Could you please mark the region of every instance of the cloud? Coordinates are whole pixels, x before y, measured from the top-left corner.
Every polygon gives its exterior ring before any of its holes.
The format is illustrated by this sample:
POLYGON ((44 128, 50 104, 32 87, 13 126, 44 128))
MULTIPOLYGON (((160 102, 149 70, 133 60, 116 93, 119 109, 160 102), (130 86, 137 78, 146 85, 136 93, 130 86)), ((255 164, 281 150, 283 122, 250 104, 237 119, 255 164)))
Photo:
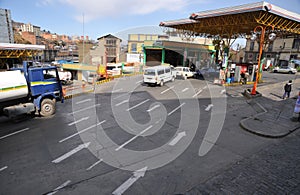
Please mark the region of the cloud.
POLYGON ((169 11, 178 11, 184 9, 188 5, 190 0, 59 0, 60 2, 70 6, 76 9, 77 13, 81 13, 75 18, 82 23, 83 19, 82 15, 84 14, 84 21, 86 22, 96 19, 102 18, 115 17, 125 15, 143 15, 152 13, 156 11, 162 10, 169 11))
POLYGON ((47 6, 53 4, 53 0, 41 0, 37 2, 36 1, 36 6, 41 7, 47 6))

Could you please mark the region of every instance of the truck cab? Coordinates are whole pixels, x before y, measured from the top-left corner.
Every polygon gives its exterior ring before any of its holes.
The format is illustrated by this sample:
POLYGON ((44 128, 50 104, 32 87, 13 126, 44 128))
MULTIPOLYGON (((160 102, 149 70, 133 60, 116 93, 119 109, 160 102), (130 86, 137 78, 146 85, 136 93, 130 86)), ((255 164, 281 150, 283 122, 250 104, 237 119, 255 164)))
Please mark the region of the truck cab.
POLYGON ((59 101, 63 102, 62 85, 58 74, 57 67, 48 65, 43 66, 41 65, 37 66, 32 62, 24 61, 22 68, 15 69, 1 73, 3 78, 0 78, 0 83, 6 86, 7 90, 0 90, 0 113, 1 113, 11 118, 21 114, 37 112, 42 116, 49 116, 54 114, 56 110, 56 102, 59 101), (19 87, 20 84, 16 83, 16 79, 22 81, 23 87, 19 87), (13 78, 8 75, 14 75, 13 78))

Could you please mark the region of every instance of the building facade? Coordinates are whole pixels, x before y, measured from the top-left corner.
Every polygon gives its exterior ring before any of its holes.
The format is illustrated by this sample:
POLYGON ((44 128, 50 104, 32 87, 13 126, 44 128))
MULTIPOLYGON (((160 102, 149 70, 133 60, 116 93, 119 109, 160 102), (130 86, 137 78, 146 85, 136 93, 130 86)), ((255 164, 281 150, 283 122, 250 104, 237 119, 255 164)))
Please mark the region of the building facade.
POLYGON ((10 10, 6 9, 1 9, 0 7, 0 39, 0 43, 14 43, 14 36, 12 22, 11 18, 11 14, 10 10))
MULTIPOLYGON (((276 38, 273 42, 270 42, 264 45, 263 52, 263 56, 268 60, 270 60, 273 65, 277 66, 281 66, 288 65, 289 60, 299 60, 300 58, 300 36, 297 36, 293 37, 289 37, 279 38, 281 37, 276 38)), ((259 52, 259 43, 256 41, 252 41, 251 39, 247 39, 245 51, 245 61, 248 62, 252 63, 256 63, 258 62, 259 52)))

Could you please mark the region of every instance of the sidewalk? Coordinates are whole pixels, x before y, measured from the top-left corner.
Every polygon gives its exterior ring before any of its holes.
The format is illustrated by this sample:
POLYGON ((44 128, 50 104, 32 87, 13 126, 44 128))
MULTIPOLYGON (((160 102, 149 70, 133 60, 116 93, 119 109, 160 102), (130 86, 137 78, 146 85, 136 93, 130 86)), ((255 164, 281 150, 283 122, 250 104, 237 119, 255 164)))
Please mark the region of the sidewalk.
POLYGON ((274 84, 261 86, 257 89, 263 96, 247 100, 248 104, 258 113, 240 121, 240 124, 242 128, 248 131, 261 136, 273 138, 278 138, 283 137, 300 128, 300 122, 291 120, 296 116, 293 112, 296 101, 296 98, 299 91, 300 79, 298 79, 293 81, 293 90, 291 94, 291 99, 282 100, 283 87, 286 82, 282 82, 274 84))
POLYGON ((293 117, 293 112, 296 99, 293 98, 284 100, 275 103, 267 98, 263 97, 257 97, 259 98, 252 99, 248 101, 249 105, 258 113, 254 115, 240 121, 240 124, 242 128, 250 132, 261 136, 273 138, 278 138, 283 137, 300 128, 300 122, 291 120, 293 117))

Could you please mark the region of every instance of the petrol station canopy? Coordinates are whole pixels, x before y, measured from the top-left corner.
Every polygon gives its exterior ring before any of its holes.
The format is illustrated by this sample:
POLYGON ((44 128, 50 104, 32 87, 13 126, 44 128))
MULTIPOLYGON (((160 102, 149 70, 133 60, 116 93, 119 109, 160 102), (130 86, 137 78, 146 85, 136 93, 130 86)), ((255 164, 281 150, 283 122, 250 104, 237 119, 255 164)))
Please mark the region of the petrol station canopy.
POLYGON ((13 58, 26 58, 31 57, 36 55, 41 51, 45 50, 45 45, 40 45, 22 44, 18 44, 4 43, 0 43, 0 58, 6 58, 4 59, 13 58))
POLYGON ((251 35, 254 30, 257 26, 272 27, 277 34, 290 35, 300 34, 300 15, 296 13, 292 12, 266 2, 257 2, 259 3, 254 3, 207 11, 198 12, 191 14, 189 18, 169 21, 161 22, 159 26, 170 28, 186 36, 198 36, 228 38, 246 38, 247 35, 251 35))

